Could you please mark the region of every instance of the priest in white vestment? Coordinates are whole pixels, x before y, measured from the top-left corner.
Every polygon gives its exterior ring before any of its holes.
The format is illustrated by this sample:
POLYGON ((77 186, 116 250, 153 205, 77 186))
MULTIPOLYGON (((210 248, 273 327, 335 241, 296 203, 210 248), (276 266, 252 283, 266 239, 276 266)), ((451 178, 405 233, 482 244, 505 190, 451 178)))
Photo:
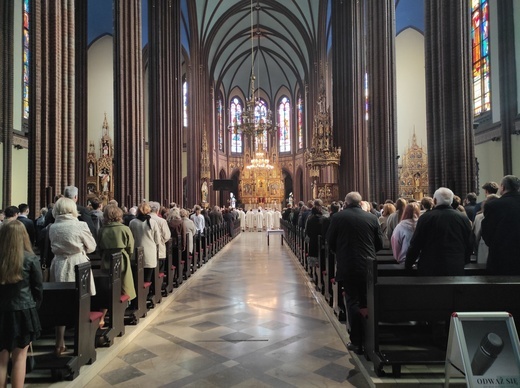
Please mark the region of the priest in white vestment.
POLYGON ((280 229, 280 225, 281 213, 278 209, 274 209, 276 210, 273 213, 273 229, 280 229))
POLYGON ((270 230, 273 228, 272 221, 273 217, 273 213, 271 209, 267 209, 265 213, 264 214, 265 223, 266 227, 266 230, 270 230))
POLYGON ((253 231, 256 220, 255 215, 252 209, 249 209, 246 214, 245 217, 245 225, 247 230, 249 231, 253 231))
POLYGON ((255 212, 255 216, 256 224, 255 224, 257 232, 258 231, 262 231, 263 227, 263 220, 264 218, 261 207, 260 209, 259 207, 257 212, 255 212))
POLYGON ((246 218, 245 220, 246 215, 242 209, 243 208, 239 208, 237 212, 238 212, 238 218, 240 222, 240 227, 242 232, 245 231, 246 223, 246 218))

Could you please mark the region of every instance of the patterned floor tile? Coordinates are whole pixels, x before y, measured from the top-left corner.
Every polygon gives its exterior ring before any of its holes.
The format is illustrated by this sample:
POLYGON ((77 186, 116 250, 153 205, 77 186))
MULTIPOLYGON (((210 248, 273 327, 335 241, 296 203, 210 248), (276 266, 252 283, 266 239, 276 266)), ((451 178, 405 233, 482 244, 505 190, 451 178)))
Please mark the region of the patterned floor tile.
POLYGON ((122 368, 105 373, 101 373, 101 377, 110 384, 114 385, 129 381, 140 376, 146 375, 145 374, 132 366, 129 365, 122 368))
POLYGON ((240 332, 235 332, 219 337, 222 339, 229 342, 239 342, 246 341, 252 338, 253 338, 253 336, 240 332))
POLYGON ((205 321, 205 322, 198 323, 190 326, 190 327, 202 332, 213 329, 220 326, 220 325, 217 324, 209 321, 205 321))

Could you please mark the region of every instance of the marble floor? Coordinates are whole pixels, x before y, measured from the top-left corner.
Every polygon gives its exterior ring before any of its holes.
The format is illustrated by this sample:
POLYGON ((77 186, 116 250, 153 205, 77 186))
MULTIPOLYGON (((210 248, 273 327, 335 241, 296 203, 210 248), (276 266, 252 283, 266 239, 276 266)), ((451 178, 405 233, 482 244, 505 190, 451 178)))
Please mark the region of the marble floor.
MULTIPOLYGON (((126 333, 109 348, 97 348, 97 361, 81 368, 80 374, 75 380, 49 384, 49 377, 29 374, 25 385, 30 388, 51 387, 55 388, 142 387, 347 387, 444 387, 444 367, 413 366, 403 368, 403 377, 398 379, 390 377, 379 378, 374 374, 372 364, 363 357, 348 352, 345 345, 348 341, 345 325, 339 322, 321 294, 317 293, 309 278, 287 245, 282 246, 278 236, 272 237, 268 247, 266 233, 241 233, 213 258, 144 317, 137 326, 125 326, 126 333)), ((449 386, 465 387, 464 380, 459 379, 449 386)))
MULTIPOLYGON (((272 238, 268 247, 265 233, 242 233, 153 310, 135 327, 127 327, 127 333, 111 347, 98 349, 98 360, 90 366, 82 367, 80 376, 72 382, 54 383, 53 387, 77 386, 96 387, 328 387, 343 386, 366 387, 370 386, 345 347, 344 326, 338 330, 330 321, 300 266, 286 245, 282 246, 279 238, 272 238)), ((39 384, 28 379, 28 387, 50 386, 39 384)))

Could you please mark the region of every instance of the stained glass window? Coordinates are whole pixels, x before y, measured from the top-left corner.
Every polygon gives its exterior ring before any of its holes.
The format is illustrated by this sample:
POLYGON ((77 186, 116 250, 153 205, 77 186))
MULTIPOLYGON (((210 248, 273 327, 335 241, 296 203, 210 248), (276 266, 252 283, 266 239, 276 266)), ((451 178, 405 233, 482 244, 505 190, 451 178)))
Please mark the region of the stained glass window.
POLYGON ((183 83, 183 126, 186 127, 188 126, 188 92, 187 83, 185 80, 183 83))
POLYGON ((220 151, 224 151, 224 137, 223 116, 223 109, 222 98, 220 95, 217 101, 217 121, 218 139, 219 149, 220 151))
POLYGON ((290 102, 287 97, 283 97, 280 101, 278 109, 278 122, 279 126, 280 152, 290 152, 291 148, 290 147, 291 143, 290 132, 290 123, 291 125, 290 116, 290 102))
POLYGON ((234 97, 231 102, 230 109, 230 127, 232 128, 231 133, 231 153, 242 153, 242 131, 238 127, 241 123, 242 106, 242 102, 238 97, 234 97))
POLYGON ((369 91, 368 86, 369 88, 368 79, 368 75, 369 74, 365 73, 364 85, 364 89, 365 109, 365 120, 368 121, 369 117, 369 91))
POLYGON ((30 52, 29 47, 29 15, 30 17, 29 8, 29 0, 24 0, 23 5, 23 119, 29 119, 29 56, 30 52))
MULTIPOLYGON (((259 99, 255 107, 255 121, 258 122, 264 121, 265 123, 265 119, 267 114, 267 103, 263 99, 259 99)), ((264 130, 262 136, 263 141, 262 144, 264 150, 267 150, 268 141, 267 136, 267 130, 264 130)), ((255 139, 255 146, 257 150, 258 148, 258 141, 260 137, 261 136, 257 136, 255 139)))
POLYGON ((304 145, 303 142, 303 101, 300 94, 300 96, 298 96, 298 149, 302 149, 304 145))
POLYGON ((474 108, 474 114, 478 115, 491 109, 490 100, 490 69, 489 46, 489 7, 488 0, 472 0, 472 52, 473 74, 474 108))

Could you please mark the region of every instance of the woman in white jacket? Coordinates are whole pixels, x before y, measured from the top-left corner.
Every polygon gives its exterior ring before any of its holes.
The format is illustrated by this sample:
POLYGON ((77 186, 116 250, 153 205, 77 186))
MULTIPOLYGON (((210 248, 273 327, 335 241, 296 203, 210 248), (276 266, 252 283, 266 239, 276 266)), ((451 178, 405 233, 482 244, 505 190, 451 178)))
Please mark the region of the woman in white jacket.
POLYGON ((143 265, 144 269, 144 282, 151 282, 153 277, 153 272, 157 265, 157 248, 161 240, 161 235, 158 223, 150 217, 151 208, 148 203, 142 203, 138 208, 136 218, 130 222, 129 227, 135 240, 135 247, 143 247, 144 253, 144 261, 143 265))
MULTIPOLYGON (((93 252, 96 248, 96 242, 86 222, 79 221, 76 203, 71 199, 63 197, 56 202, 52 212, 56 222, 49 226, 49 237, 51 249, 54 255, 50 268, 50 282, 75 282, 75 273, 74 268, 76 264, 87 262, 89 260, 87 254, 93 252)), ((56 329, 56 342, 55 355, 59 356, 67 350, 64 341, 65 326, 58 326, 56 329)), ((90 290, 91 296, 96 293, 94 280, 91 273, 90 290)))

